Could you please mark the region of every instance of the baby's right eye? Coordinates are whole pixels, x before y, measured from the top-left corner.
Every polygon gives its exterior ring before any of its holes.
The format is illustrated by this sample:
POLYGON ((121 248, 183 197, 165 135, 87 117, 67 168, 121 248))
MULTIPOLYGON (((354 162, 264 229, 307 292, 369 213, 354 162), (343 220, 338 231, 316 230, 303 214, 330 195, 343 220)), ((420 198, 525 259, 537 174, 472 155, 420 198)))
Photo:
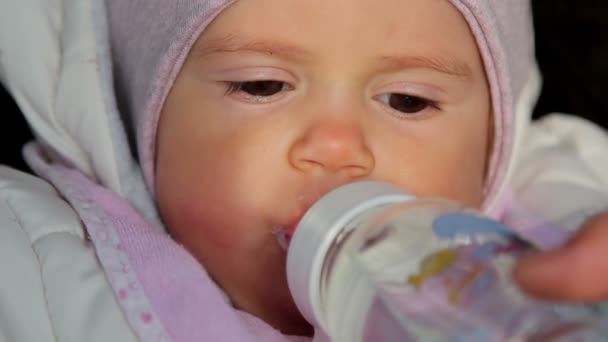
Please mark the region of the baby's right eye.
POLYGON ((272 80, 262 80, 258 81, 232 82, 228 82, 228 88, 226 92, 227 95, 238 93, 244 93, 243 95, 250 97, 259 98, 270 97, 277 94, 282 91, 289 90, 292 88, 285 82, 272 80))

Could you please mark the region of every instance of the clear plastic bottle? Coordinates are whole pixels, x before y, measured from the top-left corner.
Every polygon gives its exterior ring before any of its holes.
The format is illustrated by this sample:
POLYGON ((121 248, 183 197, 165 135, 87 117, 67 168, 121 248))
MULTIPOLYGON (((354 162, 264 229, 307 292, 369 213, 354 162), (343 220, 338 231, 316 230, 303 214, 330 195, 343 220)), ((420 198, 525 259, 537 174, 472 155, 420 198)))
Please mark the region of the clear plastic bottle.
POLYGON ((290 241, 287 264, 288 282, 296 303, 306 318, 324 330, 331 340, 339 342, 375 341, 608 341, 608 323, 591 305, 567 305, 537 301, 525 296, 512 282, 510 274, 514 262, 528 249, 525 243, 511 235, 507 228, 454 202, 436 199, 417 199, 388 184, 377 182, 358 182, 337 189, 320 199, 303 217, 290 241))

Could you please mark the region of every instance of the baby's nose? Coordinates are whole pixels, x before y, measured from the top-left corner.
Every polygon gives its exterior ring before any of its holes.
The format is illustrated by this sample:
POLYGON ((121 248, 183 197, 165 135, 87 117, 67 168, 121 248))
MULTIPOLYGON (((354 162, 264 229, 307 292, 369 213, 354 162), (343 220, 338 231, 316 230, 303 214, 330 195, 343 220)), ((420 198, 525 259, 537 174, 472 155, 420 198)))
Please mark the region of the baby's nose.
POLYGON ((374 167, 374 157, 368 146, 360 124, 348 120, 335 118, 320 121, 306 129, 290 150, 290 162, 297 169, 307 172, 322 172, 336 174, 348 178, 361 178, 370 174, 374 167))

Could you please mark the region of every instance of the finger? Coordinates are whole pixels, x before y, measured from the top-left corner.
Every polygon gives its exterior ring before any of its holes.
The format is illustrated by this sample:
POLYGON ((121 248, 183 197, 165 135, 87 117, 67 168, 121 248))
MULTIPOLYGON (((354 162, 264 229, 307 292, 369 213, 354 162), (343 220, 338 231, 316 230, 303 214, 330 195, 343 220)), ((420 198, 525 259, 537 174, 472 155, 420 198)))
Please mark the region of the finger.
POLYGON ((546 299, 578 301, 588 302, 608 299, 608 215, 602 215, 590 221, 574 239, 564 247, 558 250, 534 255, 524 259, 518 264, 514 271, 514 277, 523 290, 534 296, 546 299))

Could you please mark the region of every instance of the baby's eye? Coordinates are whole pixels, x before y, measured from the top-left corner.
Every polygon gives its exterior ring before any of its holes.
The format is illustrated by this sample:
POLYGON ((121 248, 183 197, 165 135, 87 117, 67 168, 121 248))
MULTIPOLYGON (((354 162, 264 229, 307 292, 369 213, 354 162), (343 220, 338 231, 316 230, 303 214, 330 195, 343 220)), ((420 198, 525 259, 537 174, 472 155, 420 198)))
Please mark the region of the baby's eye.
POLYGON ((421 112, 430 107, 434 108, 438 108, 436 102, 421 97, 404 94, 394 93, 390 93, 388 94, 384 94, 378 97, 378 101, 379 100, 393 109, 399 112, 407 114, 415 114, 421 112))
POLYGON ((291 89, 289 85, 285 82, 272 80, 262 80, 258 81, 232 82, 228 82, 227 94, 242 93, 247 96, 259 98, 268 97, 275 95, 282 91, 291 89))

